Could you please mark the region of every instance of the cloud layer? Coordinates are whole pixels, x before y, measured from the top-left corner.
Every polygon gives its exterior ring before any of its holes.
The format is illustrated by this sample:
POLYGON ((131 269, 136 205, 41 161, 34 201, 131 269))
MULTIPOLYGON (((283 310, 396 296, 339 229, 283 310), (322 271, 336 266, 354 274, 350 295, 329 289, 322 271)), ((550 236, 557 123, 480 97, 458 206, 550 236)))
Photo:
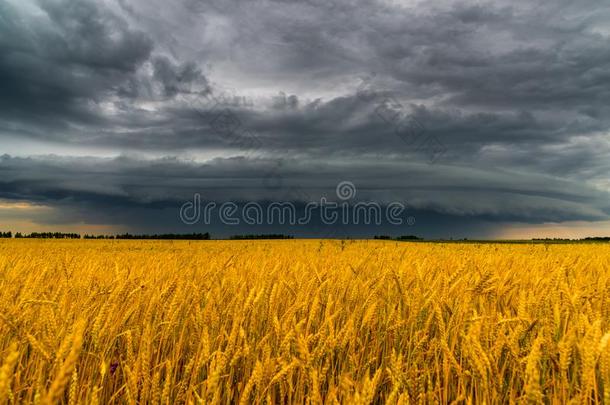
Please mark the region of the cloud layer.
POLYGON ((337 182, 348 180, 357 185, 360 198, 384 203, 400 200, 431 226, 419 223, 421 232, 445 237, 457 233, 488 236, 509 222, 541 223, 571 221, 604 221, 609 219, 610 93, 609 5, 595 0, 544 2, 494 0, 486 2, 294 1, 160 1, 21 1, 11 0, 0 5, 0 142, 4 147, 0 161, 0 199, 50 205, 58 215, 46 220, 61 223, 116 224, 129 229, 143 229, 156 211, 160 229, 178 227, 177 207, 198 192, 215 201, 266 201, 288 198, 299 200, 332 194, 337 182))

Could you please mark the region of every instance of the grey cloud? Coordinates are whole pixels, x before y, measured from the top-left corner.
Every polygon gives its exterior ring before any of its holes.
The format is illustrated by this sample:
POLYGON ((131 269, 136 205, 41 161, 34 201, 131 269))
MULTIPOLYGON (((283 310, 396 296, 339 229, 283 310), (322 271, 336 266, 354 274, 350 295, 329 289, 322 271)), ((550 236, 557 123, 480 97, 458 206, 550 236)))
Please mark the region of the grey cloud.
POLYGON ((116 87, 133 75, 137 69, 148 57, 153 45, 144 33, 132 31, 123 20, 97 3, 90 1, 45 1, 39 2, 41 13, 35 16, 29 15, 27 6, 19 7, 6 2, 1 5, 0 30, 0 50, 0 84, 3 90, 0 94, 0 116, 15 130, 22 130, 34 136, 56 136, 62 139, 62 132, 68 130, 72 124, 91 126, 99 125, 106 120, 98 104, 114 91, 116 87))
POLYGON ((89 1, 76 2, 65 0, 47 0, 39 2, 40 7, 46 12, 50 24, 46 29, 51 33, 51 37, 36 38, 37 45, 49 52, 48 57, 56 62, 82 66, 95 70, 116 70, 128 72, 134 72, 142 61, 147 59, 151 49, 151 42, 144 33, 132 31, 125 21, 101 6, 89 1))
POLYGON ((177 66, 173 64, 167 57, 160 56, 153 59, 154 79, 160 82, 163 88, 164 95, 168 97, 172 97, 179 93, 187 93, 192 91, 193 82, 196 82, 207 91, 207 81, 198 68, 197 65, 192 62, 177 66))
POLYGON ((481 221, 519 220, 535 222, 607 218, 610 92, 609 6, 596 0, 544 2, 498 0, 479 2, 300 1, 183 1, 170 4, 160 0, 107 2, 55 0, 21 5, 13 1, 0 4, 0 138, 19 137, 110 154, 146 152, 166 159, 55 157, 3 157, 0 162, 2 197, 69 205, 76 201, 135 210, 154 206, 168 208, 201 187, 214 199, 260 200, 278 198, 281 191, 262 186, 260 181, 282 161, 279 177, 288 188, 303 184, 314 194, 329 192, 337 181, 355 178, 371 199, 403 198, 414 208, 432 216, 477 218, 481 221), (426 164, 426 151, 403 140, 396 128, 406 120, 415 120, 426 135, 441 143, 447 151, 435 165, 426 164), (401 119, 391 123, 377 111, 383 101, 397 104, 401 119), (204 163, 188 162, 183 156, 200 153, 219 156, 204 163), (358 92, 362 75, 373 76, 366 93, 358 92), (236 138, 235 131, 256 139, 252 144, 236 138), (222 91, 225 85, 236 91, 222 91))
POLYGON ((172 158, 145 160, 123 157, 111 159, 46 157, 32 158, 15 158, 5 155, 0 160, 0 171, 2 175, 0 198, 24 199, 45 202, 69 201, 95 204, 112 201, 118 206, 149 205, 163 207, 172 206, 188 200, 197 192, 212 201, 245 201, 286 200, 317 201, 322 195, 334 199, 334 189, 340 181, 348 180, 357 185, 360 198, 388 203, 397 200, 415 209, 461 216, 486 217, 501 219, 510 218, 531 221, 587 220, 602 219, 608 214, 607 194, 577 182, 517 172, 495 171, 411 164, 393 159, 380 162, 373 158, 339 162, 312 161, 279 167, 274 159, 217 159, 204 163, 172 158), (298 194, 291 195, 287 190, 300 190, 298 194))

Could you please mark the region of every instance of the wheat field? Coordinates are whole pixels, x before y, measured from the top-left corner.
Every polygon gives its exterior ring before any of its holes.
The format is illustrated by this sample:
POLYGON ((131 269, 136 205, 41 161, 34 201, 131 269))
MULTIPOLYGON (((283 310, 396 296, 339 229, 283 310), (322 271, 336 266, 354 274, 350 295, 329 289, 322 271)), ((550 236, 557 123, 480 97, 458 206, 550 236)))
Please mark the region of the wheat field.
POLYGON ((0 403, 135 404, 214 403, 392 403, 610 403, 610 246, 600 244, 550 245, 396 243, 389 241, 290 240, 286 241, 95 241, 9 240, 0 242, 0 403))

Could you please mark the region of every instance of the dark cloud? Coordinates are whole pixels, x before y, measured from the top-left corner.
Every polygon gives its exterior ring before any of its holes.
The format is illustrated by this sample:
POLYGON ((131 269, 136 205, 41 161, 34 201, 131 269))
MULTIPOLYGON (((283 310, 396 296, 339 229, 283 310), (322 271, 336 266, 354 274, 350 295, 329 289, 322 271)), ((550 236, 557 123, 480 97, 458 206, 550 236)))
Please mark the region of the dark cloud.
POLYGON ((179 93, 187 93, 191 91, 194 82, 199 82, 207 91, 207 82, 197 65, 192 62, 177 66, 172 63, 167 57, 160 56, 153 60, 154 77, 162 86, 164 95, 171 98, 179 93))
POLYGON ((68 204, 78 206, 80 211, 101 214, 109 208, 112 212, 121 207, 130 210, 142 209, 173 210, 175 215, 180 206, 198 193, 207 201, 223 202, 272 201, 298 201, 302 203, 320 201, 321 197, 337 201, 335 187, 342 181, 351 181, 357 186, 358 201, 376 201, 382 204, 398 201, 415 212, 435 212, 441 216, 471 217, 473 221, 523 221, 602 220, 610 213, 607 194, 585 185, 544 176, 460 168, 447 166, 411 164, 389 158, 381 163, 375 159, 336 163, 320 161, 289 165, 287 170, 272 159, 247 160, 242 158, 219 159, 203 164, 172 158, 146 160, 124 157, 110 159, 45 157, 31 158, 15 158, 5 155, 0 159, 1 187, 0 198, 33 201, 38 203, 62 206, 68 204))
POLYGON ((501 221, 547 222, 608 219, 609 155, 610 50, 608 46, 610 7, 599 0, 543 2, 497 0, 481 2, 300 1, 213 1, 186 0, 170 4, 160 1, 107 2, 58 0, 16 2, 0 3, 0 141, 9 153, 0 160, 0 198, 42 202, 60 206, 66 216, 116 218, 141 227, 150 211, 167 210, 199 191, 216 200, 261 201, 284 197, 287 190, 297 189, 307 196, 329 194, 340 180, 355 181, 366 198, 386 202, 398 198, 435 224, 452 223, 484 234, 501 221), (66 151, 53 157, 40 152, 49 145, 66 151), (473 227, 465 227, 462 218, 470 218, 473 227), (266 187, 271 177, 279 187, 266 187))
POLYGON ((14 4, 3 2, 0 6, 0 82, 0 113, 5 131, 21 131, 29 136, 64 139, 73 125, 82 125, 86 128, 104 125, 107 120, 100 105, 120 84, 129 79, 149 56, 153 45, 144 33, 131 30, 125 21, 108 10, 100 3, 88 1, 79 2, 63 1, 43 1, 33 4, 14 4), (35 14, 31 14, 31 7, 39 6, 35 14))

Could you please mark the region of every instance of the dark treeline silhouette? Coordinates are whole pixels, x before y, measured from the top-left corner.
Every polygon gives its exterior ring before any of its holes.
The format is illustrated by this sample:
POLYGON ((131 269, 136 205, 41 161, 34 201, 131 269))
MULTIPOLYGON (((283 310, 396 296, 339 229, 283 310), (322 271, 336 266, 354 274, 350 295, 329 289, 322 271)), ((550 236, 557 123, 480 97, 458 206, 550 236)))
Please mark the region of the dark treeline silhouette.
POLYGON ((235 240, 239 240, 262 239, 293 239, 293 236, 281 234, 251 234, 247 235, 234 235, 230 237, 230 239, 235 240))
MULTIPOLYGON (((85 239, 148 239, 153 240, 157 239, 174 240, 208 240, 211 238, 209 233, 178 234, 165 234, 139 235, 135 234, 133 235, 128 233, 120 235, 93 235, 85 234, 82 238, 85 239)), ((75 233, 49 232, 34 232, 27 234, 19 232, 14 234, 15 238, 26 238, 49 239, 81 239, 81 234, 75 233)), ((10 232, 0 232, 0 238, 12 238, 14 233, 10 232)))
POLYGON ((399 236, 394 238, 387 235, 376 235, 375 234, 374 239, 379 240, 391 240, 404 241, 423 240, 423 239, 418 237, 414 235, 405 235, 399 236))
POLYGON ((23 234, 19 232, 15 234, 15 238, 26 238, 49 239, 79 239, 81 238, 80 234, 74 233, 50 232, 33 232, 29 234, 23 234))
MULTIPOLYGON (((535 241, 573 241, 573 239, 563 238, 533 238, 530 240, 535 241)), ((585 238, 588 239, 590 238, 585 238)), ((577 238, 576 240, 578 240, 577 238)))
POLYGON ((610 237, 588 237, 583 239, 586 241, 597 241, 606 242, 610 242, 610 237))
POLYGON ((138 239, 161 240, 210 240, 210 234, 206 232, 206 233, 180 234, 158 234, 150 235, 133 235, 128 233, 120 235, 116 235, 113 239, 138 239))
POLYGON ((532 241, 537 242, 610 242, 610 237, 588 237, 579 239, 559 238, 533 238, 532 241))
MULTIPOLYGON (((133 234, 127 233, 119 235, 92 235, 86 234, 83 236, 77 233, 49 232, 33 232, 29 234, 25 234, 20 232, 14 233, 11 231, 0 231, 0 238, 25 238, 48 239, 91 239, 120 239, 143 240, 211 240, 210 233, 175 234, 171 233, 165 234, 133 234)), ((610 237, 586 237, 580 239, 558 238, 533 238, 529 241, 536 243, 558 243, 581 242, 610 242, 610 237)), ((249 234, 239 235, 230 236, 231 240, 277 239, 294 239, 294 236, 282 234, 249 234)), ((375 235, 372 239, 379 240, 410 241, 425 241, 426 239, 413 235, 405 235, 394 237, 386 235, 375 235)), ((517 243, 527 243, 527 240, 515 241, 474 240, 470 241, 466 238, 459 240, 454 241, 483 242, 492 243, 494 242, 517 243)), ((445 242, 454 240, 438 239, 440 240, 427 240, 431 242, 445 242)))
POLYGON ((413 235, 403 235, 396 238, 396 240, 402 241, 406 240, 410 241, 415 240, 423 240, 423 239, 417 236, 413 235))

